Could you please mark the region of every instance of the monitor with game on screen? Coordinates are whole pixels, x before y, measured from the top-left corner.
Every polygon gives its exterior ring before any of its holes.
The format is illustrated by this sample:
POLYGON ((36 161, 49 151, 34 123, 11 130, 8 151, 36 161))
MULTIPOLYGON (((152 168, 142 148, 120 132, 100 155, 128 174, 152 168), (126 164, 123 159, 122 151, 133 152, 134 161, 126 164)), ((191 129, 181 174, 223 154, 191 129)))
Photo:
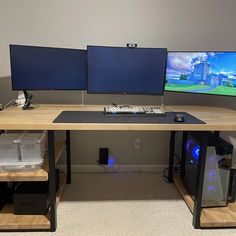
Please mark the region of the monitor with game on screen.
POLYGON ((166 80, 165 91, 183 92, 190 93, 209 94, 220 95, 232 96, 236 96, 236 52, 223 51, 211 52, 179 52, 168 52, 167 66, 166 73, 166 80))

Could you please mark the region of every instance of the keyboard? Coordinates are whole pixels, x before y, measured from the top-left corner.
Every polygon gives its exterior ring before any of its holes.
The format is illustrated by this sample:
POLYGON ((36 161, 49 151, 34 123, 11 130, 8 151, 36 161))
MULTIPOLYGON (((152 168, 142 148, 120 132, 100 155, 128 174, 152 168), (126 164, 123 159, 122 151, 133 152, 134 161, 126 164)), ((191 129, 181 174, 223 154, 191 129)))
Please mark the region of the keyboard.
POLYGON ((122 115, 126 116, 128 115, 133 116, 137 115, 142 116, 165 116, 165 112, 158 107, 150 107, 132 106, 106 106, 108 107, 104 107, 104 114, 107 115, 122 115))

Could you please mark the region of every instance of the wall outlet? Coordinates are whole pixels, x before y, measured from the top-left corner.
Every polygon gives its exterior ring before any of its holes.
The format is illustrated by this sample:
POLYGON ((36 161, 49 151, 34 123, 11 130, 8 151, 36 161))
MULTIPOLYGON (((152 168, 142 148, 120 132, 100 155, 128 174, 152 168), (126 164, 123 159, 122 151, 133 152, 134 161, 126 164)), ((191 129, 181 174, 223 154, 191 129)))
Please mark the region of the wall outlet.
POLYGON ((142 149, 142 145, 141 138, 135 138, 134 141, 134 150, 141 151, 142 149))

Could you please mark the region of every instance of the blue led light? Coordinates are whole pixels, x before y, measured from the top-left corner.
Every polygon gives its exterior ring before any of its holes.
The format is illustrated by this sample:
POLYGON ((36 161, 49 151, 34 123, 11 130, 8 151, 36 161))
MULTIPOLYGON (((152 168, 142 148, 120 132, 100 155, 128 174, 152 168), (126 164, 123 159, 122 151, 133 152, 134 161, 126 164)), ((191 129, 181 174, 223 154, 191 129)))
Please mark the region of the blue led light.
POLYGON ((111 167, 114 165, 114 160, 110 159, 108 161, 108 166, 111 167))
POLYGON ((215 182, 217 178, 217 175, 215 170, 210 170, 208 174, 208 180, 212 182, 215 182))
POLYGON ((108 167, 113 167, 115 164, 115 157, 111 156, 109 156, 108 163, 108 167))
POLYGON ((211 185, 209 186, 208 187, 208 191, 211 192, 215 192, 216 191, 216 187, 211 185))
POLYGON ((196 159, 198 159, 200 154, 199 151, 200 153, 200 149, 199 145, 197 145, 193 147, 192 152, 192 156, 196 159))

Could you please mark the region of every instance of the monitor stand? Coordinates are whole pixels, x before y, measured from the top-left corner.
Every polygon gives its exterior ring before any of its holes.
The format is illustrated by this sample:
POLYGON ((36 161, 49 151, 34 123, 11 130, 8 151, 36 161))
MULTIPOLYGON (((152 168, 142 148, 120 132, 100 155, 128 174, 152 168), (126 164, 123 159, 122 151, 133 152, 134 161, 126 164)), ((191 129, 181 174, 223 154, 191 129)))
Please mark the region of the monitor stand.
POLYGON ((166 110, 164 102, 164 96, 161 96, 161 104, 160 108, 164 110, 165 111, 166 110))
POLYGON ((84 103, 85 99, 84 95, 84 91, 82 91, 81 96, 82 94, 81 101, 81 105, 84 106, 85 104, 84 103))
POLYGON ((24 105, 23 105, 22 109, 25 110, 33 109, 34 108, 29 105, 31 105, 31 101, 33 97, 33 95, 28 93, 26 90, 23 90, 24 95, 25 99, 24 105))

